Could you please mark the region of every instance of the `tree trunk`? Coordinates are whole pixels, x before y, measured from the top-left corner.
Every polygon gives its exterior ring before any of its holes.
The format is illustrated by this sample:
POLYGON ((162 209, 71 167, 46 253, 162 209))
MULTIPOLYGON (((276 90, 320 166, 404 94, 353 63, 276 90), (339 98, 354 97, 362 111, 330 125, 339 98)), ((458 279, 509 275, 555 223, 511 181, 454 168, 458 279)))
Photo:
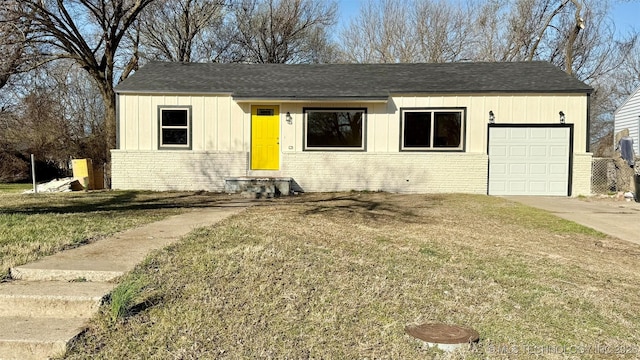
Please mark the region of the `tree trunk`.
POLYGON ((105 158, 108 163, 110 163, 110 149, 116 149, 116 121, 117 123, 116 114, 116 96, 113 87, 104 84, 100 84, 100 91, 105 105, 104 131, 106 139, 105 144, 105 158))

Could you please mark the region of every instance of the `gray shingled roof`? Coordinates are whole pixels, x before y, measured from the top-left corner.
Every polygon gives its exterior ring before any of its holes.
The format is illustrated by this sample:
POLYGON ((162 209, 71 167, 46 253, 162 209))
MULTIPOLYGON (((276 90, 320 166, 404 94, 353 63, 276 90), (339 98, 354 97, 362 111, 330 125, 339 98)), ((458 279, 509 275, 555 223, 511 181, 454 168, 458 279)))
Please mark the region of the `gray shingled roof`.
POLYGON ((546 62, 470 63, 412 64, 241 64, 152 62, 146 65, 116 87, 117 93, 183 93, 188 94, 227 93, 238 99, 314 99, 355 98, 386 99, 390 94, 423 93, 480 93, 493 92, 548 93, 567 92, 590 93, 591 87, 546 62))

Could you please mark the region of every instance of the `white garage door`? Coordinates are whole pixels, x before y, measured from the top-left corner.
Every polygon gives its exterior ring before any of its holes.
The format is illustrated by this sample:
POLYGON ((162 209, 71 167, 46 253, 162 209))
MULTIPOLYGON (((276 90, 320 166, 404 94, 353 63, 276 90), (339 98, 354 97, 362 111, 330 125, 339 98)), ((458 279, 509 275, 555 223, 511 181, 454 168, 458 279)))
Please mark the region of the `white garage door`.
POLYGON ((569 127, 489 127, 489 195, 550 195, 565 196, 569 195, 569 176, 570 142, 571 136, 569 127))

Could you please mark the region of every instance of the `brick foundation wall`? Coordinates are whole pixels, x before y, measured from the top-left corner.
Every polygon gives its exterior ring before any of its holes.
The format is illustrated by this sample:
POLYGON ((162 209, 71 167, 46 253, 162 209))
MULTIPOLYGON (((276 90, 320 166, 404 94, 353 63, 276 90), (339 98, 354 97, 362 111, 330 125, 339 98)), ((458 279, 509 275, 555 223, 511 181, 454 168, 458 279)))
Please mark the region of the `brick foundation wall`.
POLYGON ((138 151, 112 150, 112 189, 132 190, 132 189, 161 191, 176 190, 191 190, 224 191, 224 177, 232 175, 237 176, 246 173, 247 163, 247 152, 208 152, 186 151, 138 151))
MULTIPOLYGON (((340 152, 282 153, 282 170, 263 175, 272 176, 291 177, 300 188, 306 192, 348 191, 353 190, 385 191, 403 193, 466 193, 487 194, 488 158, 486 154, 466 153, 366 153, 340 152)), ((248 171, 248 154, 243 152, 151 151, 138 151, 112 150, 112 188, 117 189, 132 189, 162 191, 173 190, 191 190, 224 191, 224 178, 249 175, 261 176, 260 172, 248 171)), ((574 154, 573 165, 573 196, 591 194, 591 154, 574 154)))
POLYGON ((456 192, 486 194, 487 190, 488 164, 488 157, 484 154, 460 153, 343 153, 336 152, 325 153, 303 152, 305 153, 283 153, 283 174, 294 179, 303 190, 309 192, 364 190, 376 191, 380 190, 403 193, 451 193, 456 192))
POLYGON ((592 153, 583 153, 581 154, 574 154, 573 161, 572 195, 573 197, 581 195, 588 196, 592 194, 591 189, 592 167, 592 153))
MULTIPOLYGON (((291 177, 302 190, 309 192, 362 190, 408 193, 487 193, 487 155, 464 153, 394 153, 304 152, 282 154, 282 169, 277 172, 269 172, 268 176, 291 177)), ((193 190, 224 191, 224 177, 252 175, 260 176, 259 172, 249 172, 247 164, 248 154, 241 152, 142 151, 113 150, 112 155, 112 188, 117 189, 139 189, 160 191, 173 190, 193 190)))

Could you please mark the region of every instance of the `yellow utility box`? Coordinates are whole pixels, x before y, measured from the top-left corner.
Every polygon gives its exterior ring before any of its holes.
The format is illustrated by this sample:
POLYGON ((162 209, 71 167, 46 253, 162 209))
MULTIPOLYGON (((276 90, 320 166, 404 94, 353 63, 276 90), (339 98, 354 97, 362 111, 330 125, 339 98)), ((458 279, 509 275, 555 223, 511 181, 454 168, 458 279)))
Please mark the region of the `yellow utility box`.
POLYGON ((85 190, 92 190, 94 181, 93 180, 94 175, 93 172, 93 168, 91 159, 73 159, 72 161, 73 177, 80 182, 83 186, 85 190))

